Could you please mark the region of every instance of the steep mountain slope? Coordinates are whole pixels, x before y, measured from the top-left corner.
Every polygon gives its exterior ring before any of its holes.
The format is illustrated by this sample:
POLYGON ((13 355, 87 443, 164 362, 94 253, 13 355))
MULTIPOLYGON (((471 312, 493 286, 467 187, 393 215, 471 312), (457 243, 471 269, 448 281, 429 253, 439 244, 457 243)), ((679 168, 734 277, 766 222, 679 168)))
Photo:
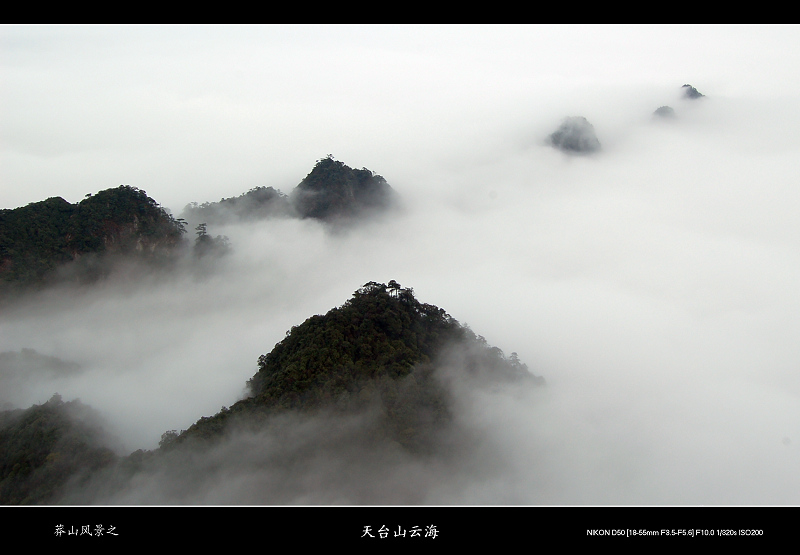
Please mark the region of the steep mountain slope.
POLYGON ((391 281, 387 284, 368 282, 342 305, 292 328, 272 350, 258 359, 258 370, 248 382, 250 395, 211 417, 203 417, 186 430, 164 432, 157 451, 137 451, 126 457, 117 457, 88 408, 77 402, 63 403, 58 395, 42 406, 0 413, 0 503, 134 504, 233 503, 281 504, 300 502, 327 503, 415 503, 425 498, 424 492, 403 484, 403 476, 411 469, 430 465, 442 472, 451 465, 457 469, 486 438, 466 423, 470 392, 507 386, 519 393, 541 383, 513 353, 509 358, 436 306, 418 302, 411 290, 391 281))
POLYGON ((212 225, 217 225, 231 223, 239 221, 249 221, 273 217, 288 216, 292 215, 292 209, 287 196, 272 187, 256 187, 237 197, 223 198, 218 202, 191 203, 184 208, 182 215, 188 222, 206 223, 212 225))
POLYGON ((278 217, 312 218, 327 222, 339 222, 351 220, 388 209, 396 201, 396 193, 383 177, 366 168, 354 169, 329 156, 317 161, 311 172, 287 195, 272 187, 256 187, 241 195, 222 199, 218 202, 191 203, 184 207, 182 215, 193 226, 200 223, 218 225, 278 217))
POLYGON ((514 352, 508 360, 500 349, 491 346, 438 307, 418 302, 411 289, 390 281, 388 285, 374 282, 366 283, 342 306, 308 319, 303 324, 293 327, 271 352, 258 358, 258 371, 248 383, 251 396, 212 417, 203 418, 175 439, 176 444, 198 438, 213 439, 223 434, 231 423, 263 422, 268 417, 288 411, 311 413, 330 412, 341 415, 369 412, 373 415, 370 437, 396 442, 411 451, 436 450, 436 435, 450 423, 452 409, 452 380, 474 384, 509 382, 538 385, 543 380, 532 375, 514 352))
POLYGON ((134 256, 140 260, 155 260, 169 255, 181 239, 183 228, 181 222, 171 216, 143 191, 125 185, 89 196, 77 204, 71 204, 58 196, 20 208, 0 210, 0 288, 24 287, 67 278, 80 280, 96 278, 108 269, 106 263, 114 256, 134 256))
POLYGON ((98 418, 91 409, 78 401, 64 402, 55 394, 48 402, 25 409, 0 412, 0 500, 0 504, 35 504, 46 503, 59 496, 68 483, 87 479, 95 471, 110 465, 116 461, 116 455, 106 445, 110 441, 96 422, 98 418))
POLYGON ((297 186, 290 195, 292 205, 299 216, 305 218, 312 218, 328 221, 350 218, 389 208, 394 200, 394 192, 383 177, 365 168, 359 170, 353 169, 329 156, 318 161, 313 169, 297 186))

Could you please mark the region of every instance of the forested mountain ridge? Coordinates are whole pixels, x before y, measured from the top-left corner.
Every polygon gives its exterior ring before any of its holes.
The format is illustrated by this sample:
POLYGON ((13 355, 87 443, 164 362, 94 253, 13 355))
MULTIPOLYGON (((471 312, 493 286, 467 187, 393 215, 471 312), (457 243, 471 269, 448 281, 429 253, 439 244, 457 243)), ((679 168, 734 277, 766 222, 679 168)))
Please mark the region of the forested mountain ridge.
POLYGON ((350 168, 341 162, 334 160, 331 155, 318 161, 314 168, 295 188, 290 195, 291 203, 298 214, 304 218, 314 218, 327 221, 359 216, 375 211, 388 209, 394 201, 394 191, 383 177, 365 168, 359 170, 350 168))
POLYGON ((184 207, 182 217, 191 222, 204 222, 212 225, 225 224, 240 221, 249 221, 273 217, 292 216, 292 209, 287 196, 272 187, 256 187, 237 197, 223 198, 218 202, 207 202, 200 204, 193 202, 184 207))
MULTIPOLYGON (((187 219, 198 231, 196 255, 208 254, 211 242, 222 243, 224 238, 208 236, 206 226, 279 217, 311 218, 327 222, 352 221, 365 215, 385 210, 393 205, 396 195, 384 178, 367 169, 355 170, 329 156, 318 161, 313 169, 288 196, 271 187, 257 187, 238 197, 224 198, 217 203, 191 203, 185 207, 181 218, 175 218, 142 190, 126 185, 101 191, 73 205, 59 196, 18 208, 0 210, 0 294, 64 281, 81 283, 92 281, 108 273, 114 260, 124 257, 142 262, 158 262, 172 259, 186 229, 187 219)), ((228 244, 216 244, 216 251, 226 252, 228 244)))
POLYGON ((222 199, 218 202, 190 203, 183 208, 182 217, 191 222, 206 222, 210 224, 222 224, 276 217, 310 218, 326 222, 343 222, 387 210, 397 201, 396 193, 383 177, 366 168, 354 169, 329 155, 317 161, 310 173, 287 195, 272 187, 256 187, 241 195, 222 199))
POLYGON ((117 456, 105 445, 110 442, 97 422, 99 418, 91 408, 76 401, 64 402, 57 393, 48 402, 22 410, 0 411, 0 505, 18 505, 47 503, 59 497, 67 485, 90 477, 92 473, 117 461, 117 456))
POLYGON ((212 417, 205 417, 174 438, 175 443, 196 439, 212 439, 223 436, 230 422, 259 421, 286 411, 316 412, 331 411, 336 414, 350 414, 368 410, 378 412, 372 431, 373 439, 394 441, 411 451, 436 449, 432 442, 440 428, 447 426, 453 409, 449 379, 479 383, 515 382, 536 385, 543 383, 543 379, 530 373, 514 352, 509 358, 436 306, 418 302, 411 288, 403 288, 393 280, 387 285, 371 281, 358 289, 350 300, 325 314, 313 316, 287 332, 287 336, 268 353, 259 357, 257 373, 248 381, 249 396, 212 417))
POLYGON ((95 278, 108 269, 102 264, 104 258, 113 255, 135 256, 142 260, 155 260, 169 255, 180 242, 184 229, 181 221, 175 219, 143 191, 132 186, 122 185, 116 188, 101 191, 75 204, 71 204, 62 198, 56 197, 15 209, 0 209, 0 288, 32 286, 65 278, 63 267, 71 264, 70 278, 80 280, 95 278))
MULTIPOLYGON (((120 456, 91 415, 92 410, 76 401, 65 404, 58 395, 43 405, 0 412, 0 504, 88 504, 130 498, 142 484, 169 476, 169 503, 194 498, 199 483, 213 483, 228 472, 239 472, 243 463, 248 473, 264 473, 270 483, 281 483, 284 475, 304 489, 303 469, 315 468, 316 461, 361 466, 380 471, 375 461, 386 460, 388 473, 397 460, 449 460, 471 444, 460 418, 465 391, 507 385, 519 391, 544 382, 530 373, 513 352, 509 358, 436 306, 419 302, 412 291, 391 280, 388 284, 370 282, 358 289, 346 303, 291 328, 270 352, 258 358, 258 370, 247 383, 249 395, 211 417, 203 417, 181 433, 171 430, 163 434, 158 449, 120 456), (243 436, 252 452, 242 461, 238 446, 243 436)), ((256 500, 260 503, 281 503, 292 493, 281 488, 256 500)), ((349 476, 330 475, 337 488, 348 483, 349 476)), ((360 494, 370 500, 379 493, 365 488, 360 494)))

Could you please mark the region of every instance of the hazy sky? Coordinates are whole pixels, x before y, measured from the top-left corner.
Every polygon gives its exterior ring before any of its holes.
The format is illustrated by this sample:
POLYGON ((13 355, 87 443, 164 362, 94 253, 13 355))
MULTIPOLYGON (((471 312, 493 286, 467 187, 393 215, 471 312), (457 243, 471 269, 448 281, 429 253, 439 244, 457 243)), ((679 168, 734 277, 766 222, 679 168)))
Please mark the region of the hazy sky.
POLYGON ((55 195, 75 203, 88 193, 121 184, 137 185, 166 206, 179 211, 187 202, 216 200, 262 185, 288 190, 307 174, 314 161, 330 153, 353 167, 365 166, 398 179, 413 179, 422 172, 492 156, 497 148, 534 139, 567 115, 586 115, 608 141, 621 126, 649 114, 653 103, 673 103, 677 86, 689 83, 721 100, 797 98, 799 52, 797 26, 614 26, 3 26, 2 35, 2 187, 0 205, 11 208, 55 195))
POLYGON ((236 196, 258 185, 288 192, 328 153, 351 167, 366 167, 384 176, 405 200, 406 212, 343 235, 333 235, 314 222, 290 220, 208 230, 229 236, 235 252, 215 273, 140 284, 114 281, 81 297, 45 296, 20 310, 0 315, 0 352, 29 348, 84 365, 82 378, 45 386, 19 403, 44 402, 56 386, 65 399, 77 397, 103 412, 130 450, 155 447, 163 430, 179 429, 236 401, 257 362, 293 325, 344 302, 358 286, 373 280, 413 287, 420 301, 437 305, 548 380, 548 388, 534 399, 487 394, 474 400, 473 425, 490 432, 504 471, 480 473, 431 489, 431 500, 458 503, 800 503, 800 291, 800 190, 800 34, 797 26, 270 26, 221 27, 3 26, 0 205, 9 209, 56 195, 75 203, 89 193, 124 184, 140 188, 177 214, 185 204, 236 196), (584 116, 593 124, 603 148, 596 156, 570 158, 543 142, 565 116, 584 116), (675 120, 654 120, 651 113, 662 104, 675 108, 675 120), (707 95, 696 102, 680 98, 685 82, 707 95))

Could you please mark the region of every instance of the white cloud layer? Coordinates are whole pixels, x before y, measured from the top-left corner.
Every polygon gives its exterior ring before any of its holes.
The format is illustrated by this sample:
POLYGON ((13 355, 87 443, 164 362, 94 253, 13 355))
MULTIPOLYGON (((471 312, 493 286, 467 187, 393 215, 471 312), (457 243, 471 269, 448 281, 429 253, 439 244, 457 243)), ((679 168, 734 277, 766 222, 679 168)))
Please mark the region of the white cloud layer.
POLYGON ((425 302, 439 306, 507 353, 514 352, 549 384, 534 397, 479 396, 468 416, 487 439, 472 468, 430 487, 428 502, 466 503, 798 504, 800 487, 800 342, 800 225, 795 217, 800 199, 800 96, 796 74, 800 37, 795 26, 694 27, 451 26, 123 27, 46 27, 0 26, 4 54, 0 200, 7 209, 56 195, 75 203, 88 193, 125 183, 140 188, 177 214, 185 204, 235 196, 255 186, 272 186, 288 193, 324 155, 382 174, 405 200, 405 212, 337 236, 310 221, 280 220, 208 230, 229 237, 235 252, 210 275, 131 283, 121 278, 77 296, 43 295, 24 307, 0 313, 0 352, 28 348, 83 365, 82 376, 29 391, 17 406, 43 402, 56 390, 66 399, 77 397, 103 413, 130 450, 155 447, 163 431, 182 428, 236 401, 262 353, 269 352, 291 326, 342 303, 364 282, 395 279, 425 302), (564 116, 583 115, 592 123, 604 150, 593 157, 569 157, 543 143, 564 116), (707 97, 693 102, 680 98, 683 83, 695 85, 707 97), (674 107, 676 119, 654 120, 651 113, 662 104, 674 107))

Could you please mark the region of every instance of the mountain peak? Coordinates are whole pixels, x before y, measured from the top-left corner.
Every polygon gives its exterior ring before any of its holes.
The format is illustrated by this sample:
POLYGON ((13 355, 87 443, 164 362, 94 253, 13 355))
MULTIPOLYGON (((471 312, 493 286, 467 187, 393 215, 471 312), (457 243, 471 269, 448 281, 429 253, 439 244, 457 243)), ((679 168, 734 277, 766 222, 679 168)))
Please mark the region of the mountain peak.
POLYGON ((705 95, 701 93, 694 87, 689 84, 685 84, 681 87, 684 91, 684 97, 688 99, 696 99, 704 97, 705 95))
POLYGON ((600 150, 600 143, 597 137, 593 126, 585 117, 577 116, 565 118, 562 122, 558 129, 549 136, 549 143, 553 146, 565 152, 576 154, 588 154, 600 150))
POLYGON ((54 197, 19 208, 0 210, 0 290, 39 286, 47 282, 70 279, 91 281, 109 270, 111 258, 118 255, 133 256, 144 261, 154 261, 169 257, 182 238, 183 226, 143 191, 135 187, 122 185, 88 195, 78 203, 72 204, 59 197, 54 197))
POLYGON ((418 302, 412 291, 393 280, 387 284, 370 282, 358 289, 348 301, 322 315, 315 315, 288 331, 285 338, 258 359, 258 371, 248 382, 250 396, 214 416, 201 419, 178 438, 178 443, 191 438, 213 439, 226 429, 231 418, 241 422, 263 421, 265 417, 289 411, 308 413, 327 411, 342 415, 372 412, 374 420, 374 436, 393 441, 412 451, 431 448, 432 438, 451 421, 453 382, 477 384, 524 381, 538 385, 544 381, 532 375, 514 352, 510 359, 437 306, 418 302))
POLYGON ((394 192, 384 178, 365 168, 353 169, 329 155, 318 161, 312 170, 297 186, 290 195, 292 204, 299 215, 304 218, 314 218, 327 221, 356 216, 366 213, 387 209, 391 206, 394 192))

